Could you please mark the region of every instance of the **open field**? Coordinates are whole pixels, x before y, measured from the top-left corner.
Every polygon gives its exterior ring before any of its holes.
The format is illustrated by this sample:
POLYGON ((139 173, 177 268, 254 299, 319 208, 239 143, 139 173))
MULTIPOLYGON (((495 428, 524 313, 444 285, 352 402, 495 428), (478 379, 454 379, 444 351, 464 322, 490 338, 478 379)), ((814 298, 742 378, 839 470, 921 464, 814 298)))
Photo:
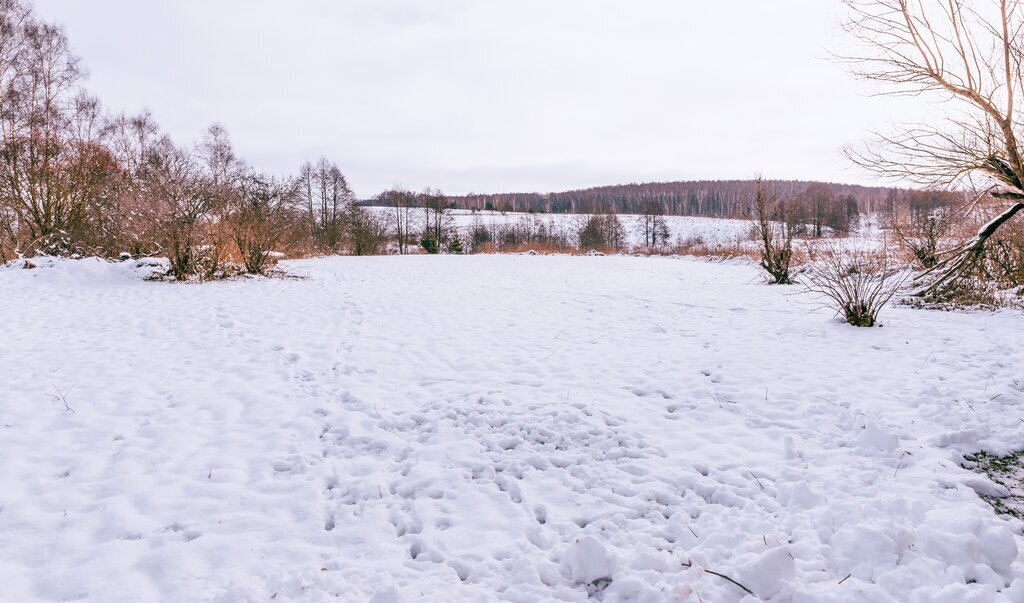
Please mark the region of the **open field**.
POLYGON ((1001 494, 993 482, 960 466, 963 456, 981 450, 999 456, 1024 448, 1024 325, 1018 312, 948 313, 894 308, 883 313, 884 328, 858 329, 839 323, 796 288, 768 287, 750 265, 666 258, 494 256, 327 258, 287 263, 291 278, 254 278, 195 285, 144 282, 134 262, 40 261, 37 269, 0 268, 0 535, 0 598, 13 601, 522 601, 786 601, 1024 601, 1024 522, 997 514, 978 494, 1001 494))

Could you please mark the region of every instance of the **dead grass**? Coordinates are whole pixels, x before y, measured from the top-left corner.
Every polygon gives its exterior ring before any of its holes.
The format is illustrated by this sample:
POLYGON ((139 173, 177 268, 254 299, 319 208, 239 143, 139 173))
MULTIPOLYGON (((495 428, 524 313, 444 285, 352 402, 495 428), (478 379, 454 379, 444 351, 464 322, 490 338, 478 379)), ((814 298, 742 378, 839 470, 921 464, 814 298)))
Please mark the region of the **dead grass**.
POLYGON ((473 254, 517 254, 526 253, 533 251, 539 254, 560 254, 579 255, 583 253, 577 248, 573 246, 544 243, 505 245, 499 247, 492 242, 477 244, 472 251, 473 254))

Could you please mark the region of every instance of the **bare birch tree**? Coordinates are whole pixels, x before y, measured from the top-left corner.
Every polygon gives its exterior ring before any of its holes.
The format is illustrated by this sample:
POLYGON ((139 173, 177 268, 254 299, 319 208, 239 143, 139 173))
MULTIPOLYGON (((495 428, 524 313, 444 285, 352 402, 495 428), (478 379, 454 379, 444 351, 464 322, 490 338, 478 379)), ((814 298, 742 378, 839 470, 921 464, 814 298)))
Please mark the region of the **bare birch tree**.
POLYGON ((109 199, 108 184, 116 169, 113 159, 102 143, 101 113, 98 101, 81 93, 79 85, 83 75, 78 60, 71 52, 65 32, 59 26, 39 21, 26 3, 15 0, 0 0, 0 165, 0 212, 2 235, 24 251, 68 253, 80 248, 93 233, 86 231, 104 221, 96 213, 109 199))
POLYGON ((977 200, 989 195, 1003 202, 999 212, 966 243, 945 255, 931 268, 918 277, 927 280, 916 293, 920 295, 932 294, 964 274, 982 257, 989 238, 1024 208, 1024 161, 1020 144, 1024 46, 1024 6, 1017 0, 846 0, 851 15, 846 27, 862 45, 850 58, 859 76, 881 84, 887 93, 899 95, 929 95, 951 103, 950 117, 943 124, 909 126, 880 137, 871 150, 850 153, 856 162, 884 175, 931 186, 970 187, 978 192, 977 200))
POLYGON ((301 169, 298 180, 299 192, 312 239, 321 250, 333 253, 337 251, 343 240, 347 215, 356 198, 346 179, 337 165, 330 162, 325 158, 321 158, 315 164, 307 162, 301 169))

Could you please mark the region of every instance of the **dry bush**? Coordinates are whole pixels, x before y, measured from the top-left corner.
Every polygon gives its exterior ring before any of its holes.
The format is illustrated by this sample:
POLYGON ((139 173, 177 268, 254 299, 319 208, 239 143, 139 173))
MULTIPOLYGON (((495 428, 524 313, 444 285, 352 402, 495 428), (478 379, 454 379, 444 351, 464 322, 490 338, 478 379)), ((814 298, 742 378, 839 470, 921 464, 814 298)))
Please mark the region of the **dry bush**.
POLYGON ((275 254, 280 252, 298 222, 295 210, 296 190, 294 183, 250 173, 242 177, 235 202, 228 210, 227 221, 243 267, 249 274, 264 274, 275 262, 275 254))
POLYGON ((494 254, 499 253, 497 245, 490 241, 478 243, 471 248, 471 253, 476 254, 494 254))
POLYGON ((744 259, 755 261, 760 260, 760 254, 756 249, 740 241, 725 243, 703 243, 691 246, 682 245, 676 248, 676 254, 696 257, 718 259, 744 259))
POLYGON ((768 275, 770 284, 792 284, 793 248, 794 228, 792 210, 785 202, 778 199, 774 191, 769 190, 760 177, 756 181, 755 199, 750 211, 754 231, 759 247, 760 254, 759 263, 768 275))
POLYGON ((152 152, 140 176, 137 188, 141 200, 137 209, 151 239, 146 242, 147 254, 163 254, 170 261, 170 276, 180 280, 209 273, 216 268, 216 262, 209 252, 218 250, 209 243, 208 233, 209 227, 220 200, 192 156, 167 142, 152 152))
POLYGON ((385 252, 388 240, 390 225, 386 216, 359 206, 352 205, 349 209, 346 219, 349 236, 349 249, 351 253, 358 256, 369 255, 379 255, 385 252))
POLYGON ((667 257, 682 255, 679 251, 679 246, 663 245, 659 245, 655 247, 642 247, 636 248, 631 251, 634 255, 652 257, 654 256, 667 257))
POLYGON ((532 251, 541 254, 559 254, 563 255, 567 254, 574 255, 580 252, 575 246, 548 242, 526 243, 520 243, 503 246, 499 249, 492 241, 475 246, 473 250, 473 254, 490 254, 505 253, 512 254, 527 253, 532 251))
POLYGON ((849 324, 859 327, 871 327, 876 325, 879 313, 901 290, 910 273, 884 248, 875 251, 864 247, 843 248, 836 243, 828 243, 809 250, 810 262, 806 267, 804 278, 807 290, 825 297, 828 306, 835 310, 849 324))
POLYGON ((1007 225, 990 240, 986 251, 987 269, 989 275, 997 284, 1001 288, 1024 289, 1024 225, 1018 221, 1007 225))
POLYGON ((941 209, 936 209, 927 213, 919 212, 909 212, 905 215, 897 217, 892 224, 892 231, 901 248, 906 249, 917 264, 923 269, 930 269, 938 263, 941 248, 955 222, 954 216, 941 209))
POLYGON ((1024 225, 1019 222, 1009 222, 990 236, 985 245, 966 255, 954 255, 964 242, 975 236, 979 228, 992 218, 993 211, 978 211, 968 219, 957 221, 949 231, 950 251, 938 253, 939 262, 931 269, 918 276, 916 280, 926 283, 931 280, 920 297, 924 305, 932 307, 970 307, 993 308, 1005 306, 1020 306, 1024 301, 1024 225), (938 272, 945 263, 953 260, 963 263, 949 278, 938 272))

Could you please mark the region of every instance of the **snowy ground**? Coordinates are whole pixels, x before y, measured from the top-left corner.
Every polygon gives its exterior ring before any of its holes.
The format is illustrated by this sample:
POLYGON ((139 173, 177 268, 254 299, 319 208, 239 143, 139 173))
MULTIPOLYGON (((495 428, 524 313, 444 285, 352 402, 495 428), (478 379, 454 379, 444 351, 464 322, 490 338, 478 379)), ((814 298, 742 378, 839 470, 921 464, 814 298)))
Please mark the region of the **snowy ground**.
MULTIPOLYGON (((752 230, 751 221, 689 216, 664 216, 672 244, 690 245, 694 244, 727 245, 750 239, 752 230)), ((588 216, 584 214, 534 214, 515 212, 452 210, 451 215, 454 224, 466 239, 473 224, 495 225, 516 224, 525 221, 542 224, 557 232, 576 233, 588 216)), ((640 223, 640 216, 620 213, 619 218, 626 232, 626 246, 632 248, 643 247, 644 236, 640 223)), ((373 206, 372 211, 387 212, 387 208, 373 206)), ((414 217, 417 212, 413 210, 414 217)))
POLYGON ((986 477, 960 468, 961 456, 981 449, 998 456, 1024 448, 1024 320, 1020 313, 947 313, 895 308, 884 313, 884 328, 860 330, 840 324, 795 289, 764 286, 752 266, 669 258, 486 256, 310 259, 288 265, 297 279, 259 279, 192 285, 143 282, 133 263, 61 262, 31 270, 0 268, 0 599, 7 601, 520 601, 757 601, 1024 601, 1024 522, 999 516, 976 493, 1000 493, 986 477))

